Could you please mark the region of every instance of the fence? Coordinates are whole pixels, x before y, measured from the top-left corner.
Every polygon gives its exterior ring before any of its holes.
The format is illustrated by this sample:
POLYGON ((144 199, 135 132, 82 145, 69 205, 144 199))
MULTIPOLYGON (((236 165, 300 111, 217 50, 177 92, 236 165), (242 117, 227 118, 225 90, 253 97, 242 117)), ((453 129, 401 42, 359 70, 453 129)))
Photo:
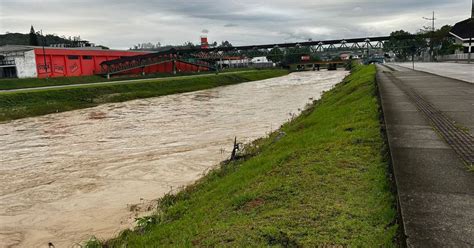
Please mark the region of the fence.
MULTIPOLYGON (((438 61, 467 61, 469 56, 469 54, 467 53, 463 53, 461 54, 452 54, 448 55, 438 56, 438 61)), ((474 54, 471 54, 471 60, 474 60, 474 54)))
POLYGON ((0 66, 15 65, 15 61, 13 60, 0 60, 0 66))

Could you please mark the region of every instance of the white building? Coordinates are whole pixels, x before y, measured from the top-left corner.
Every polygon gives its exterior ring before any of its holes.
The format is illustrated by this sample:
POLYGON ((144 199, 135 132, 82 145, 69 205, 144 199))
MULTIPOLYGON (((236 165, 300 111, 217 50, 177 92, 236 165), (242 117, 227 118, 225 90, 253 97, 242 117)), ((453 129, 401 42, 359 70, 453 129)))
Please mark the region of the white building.
POLYGON ((235 56, 237 57, 227 57, 220 61, 216 61, 218 65, 223 67, 224 68, 228 67, 229 68, 233 68, 248 67, 250 62, 251 61, 247 58, 241 57, 235 56))
POLYGON ((256 57, 252 58, 250 62, 254 64, 267 63, 273 63, 266 58, 268 57, 262 56, 260 57, 256 57))
POLYGON ((464 49, 460 52, 463 53, 470 53, 474 52, 474 2, 473 0, 471 14, 471 18, 469 18, 460 22, 456 23, 451 30, 450 33, 456 40, 456 43, 461 44, 463 44, 462 45, 464 49))
POLYGON ((22 78, 37 77, 37 66, 36 64, 34 47, 30 46, 18 46, 10 45, 0 47, 0 78, 7 77, 15 77, 22 78))
POLYGON ((268 57, 262 56, 260 57, 253 57, 250 62, 253 67, 258 68, 270 68, 275 66, 275 64, 271 61, 266 58, 268 57))

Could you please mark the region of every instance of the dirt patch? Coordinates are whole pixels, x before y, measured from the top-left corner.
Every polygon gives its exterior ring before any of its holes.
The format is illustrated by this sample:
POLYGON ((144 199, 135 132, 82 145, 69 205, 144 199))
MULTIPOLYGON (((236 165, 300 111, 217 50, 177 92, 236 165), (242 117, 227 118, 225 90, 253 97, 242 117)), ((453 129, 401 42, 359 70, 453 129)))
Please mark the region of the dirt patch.
POLYGON ((264 204, 265 202, 265 200, 261 198, 257 198, 255 199, 250 201, 245 204, 243 208, 246 211, 251 211, 251 210, 256 208, 264 204))

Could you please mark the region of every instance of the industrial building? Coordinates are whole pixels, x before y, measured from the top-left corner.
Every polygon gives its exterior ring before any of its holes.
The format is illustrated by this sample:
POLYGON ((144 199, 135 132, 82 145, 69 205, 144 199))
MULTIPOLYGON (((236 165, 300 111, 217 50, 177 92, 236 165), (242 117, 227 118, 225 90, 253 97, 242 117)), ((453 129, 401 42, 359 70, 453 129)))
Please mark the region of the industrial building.
MULTIPOLYGON (((84 47, 74 48, 52 47, 27 46, 19 45, 7 45, 0 47, 0 78, 35 78, 58 77, 84 76, 104 74, 102 64, 106 61, 114 61, 139 55, 145 55, 151 53, 146 51, 129 51, 102 49, 98 47, 84 47)), ((143 66, 139 68, 134 67, 129 70, 121 70, 119 74, 134 74, 169 73, 178 71, 193 71, 208 70, 206 68, 180 61, 173 61, 169 60, 143 66)))

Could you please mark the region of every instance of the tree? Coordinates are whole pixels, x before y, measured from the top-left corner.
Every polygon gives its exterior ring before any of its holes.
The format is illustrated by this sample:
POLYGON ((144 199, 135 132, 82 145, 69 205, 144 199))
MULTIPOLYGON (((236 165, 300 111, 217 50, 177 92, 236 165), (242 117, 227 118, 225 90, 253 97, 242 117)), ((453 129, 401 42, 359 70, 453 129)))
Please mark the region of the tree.
POLYGON ((459 45, 455 44, 454 38, 449 34, 450 30, 451 32, 452 26, 448 25, 446 25, 440 28, 441 29, 436 30, 432 36, 432 39, 434 50, 435 57, 436 55, 440 55, 453 54, 458 48, 459 50, 459 45))
POLYGON ((161 47, 161 43, 159 42, 156 44, 154 44, 150 42, 145 42, 147 43, 138 43, 138 44, 133 46, 130 50, 156 50, 160 48, 161 47))
POLYGON ((38 40, 37 34, 36 33, 32 25, 30 30, 29 37, 29 45, 33 46, 37 46, 39 45, 38 40))
POLYGON ((184 43, 183 46, 185 48, 192 48, 197 47, 190 41, 188 41, 184 43))
POLYGON ((305 46, 301 47, 297 47, 291 48, 286 49, 285 53, 284 54, 284 58, 282 62, 285 64, 289 64, 301 62, 302 60, 302 56, 310 56, 310 61, 321 61, 320 57, 313 53, 312 53, 310 48, 305 46))
POLYGON ((222 41, 220 45, 217 47, 233 47, 231 43, 230 42, 226 40, 227 41, 222 41))
POLYGON ((267 59, 277 64, 282 62, 284 58, 284 54, 282 50, 280 48, 276 47, 275 47, 273 48, 272 48, 267 56, 267 59))
POLYGON ((391 51, 400 59, 405 60, 410 56, 411 56, 415 53, 420 53, 421 49, 426 47, 426 42, 423 34, 418 34, 413 36, 412 34, 403 30, 399 30, 391 33, 389 41, 385 42, 384 46, 384 50, 388 52, 391 51))

